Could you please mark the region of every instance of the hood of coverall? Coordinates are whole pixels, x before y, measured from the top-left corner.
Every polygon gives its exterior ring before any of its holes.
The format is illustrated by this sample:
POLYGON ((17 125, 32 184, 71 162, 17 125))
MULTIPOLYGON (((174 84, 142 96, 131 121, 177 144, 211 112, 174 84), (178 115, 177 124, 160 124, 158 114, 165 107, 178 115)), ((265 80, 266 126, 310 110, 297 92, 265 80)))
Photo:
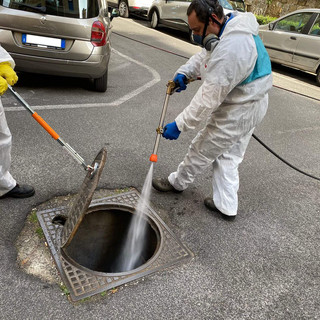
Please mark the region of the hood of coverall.
POLYGON ((227 25, 226 25, 220 38, 222 38, 232 32, 232 33, 237 32, 250 34, 257 35, 259 31, 259 25, 255 17, 252 13, 242 13, 234 12, 232 13, 234 17, 228 21, 227 20, 227 25))
MULTIPOLYGON (((252 13, 246 13, 232 12, 232 18, 227 21, 224 25, 222 31, 223 29, 222 35, 218 38, 222 41, 224 37, 228 36, 231 32, 234 36, 237 33, 242 34, 246 34, 257 35, 259 31, 259 25, 255 17, 252 13)), ((211 53, 215 50, 215 48, 219 43, 219 41, 215 41, 211 46, 210 50, 207 49, 207 55, 204 61, 205 63, 201 65, 200 71, 202 80, 206 78, 207 70, 205 66, 208 61, 211 57, 211 53)), ((211 36, 209 34, 207 37, 211 36)))

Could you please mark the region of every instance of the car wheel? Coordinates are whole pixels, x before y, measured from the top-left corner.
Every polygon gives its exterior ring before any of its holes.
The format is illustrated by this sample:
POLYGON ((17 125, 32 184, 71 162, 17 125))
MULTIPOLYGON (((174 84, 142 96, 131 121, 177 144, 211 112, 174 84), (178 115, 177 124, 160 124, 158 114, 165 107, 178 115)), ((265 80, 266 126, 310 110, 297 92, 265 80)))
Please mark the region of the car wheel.
POLYGON ((152 28, 156 29, 158 25, 159 21, 159 17, 157 12, 155 9, 152 13, 150 23, 151 28, 152 28))
POLYGON ((317 85, 320 86, 320 67, 319 67, 317 72, 316 79, 317 85))
POLYGON ((120 0, 119 5, 119 13, 120 17, 128 18, 129 16, 129 8, 127 2, 124 0, 120 0))
POLYGON ((100 92, 105 92, 107 89, 108 73, 108 69, 103 76, 99 78, 94 79, 93 82, 93 87, 95 91, 100 92))

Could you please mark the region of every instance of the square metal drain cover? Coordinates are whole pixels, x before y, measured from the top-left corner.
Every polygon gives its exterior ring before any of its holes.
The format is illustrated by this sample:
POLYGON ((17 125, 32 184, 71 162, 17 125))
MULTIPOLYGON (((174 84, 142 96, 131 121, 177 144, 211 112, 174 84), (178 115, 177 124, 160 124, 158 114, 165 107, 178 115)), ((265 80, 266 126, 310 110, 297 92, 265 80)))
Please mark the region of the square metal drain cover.
MULTIPOLYGON (((37 216, 44 233, 50 250, 58 270, 64 283, 70 292, 71 301, 77 301, 83 299, 145 276, 183 262, 187 262, 193 257, 193 253, 181 242, 165 224, 152 208, 148 206, 145 212, 146 216, 156 225, 159 232, 159 244, 153 257, 144 264, 137 268, 131 271, 115 273, 99 272, 86 268, 70 259, 66 259, 66 255, 63 252, 62 237, 64 226, 59 224, 53 223, 53 219, 57 217, 64 216, 68 218, 68 208, 63 207, 44 210, 37 212, 37 216)), ((114 208, 125 206, 134 210, 140 198, 140 194, 136 191, 131 191, 124 193, 92 201, 89 208, 101 205, 110 205, 114 208)))

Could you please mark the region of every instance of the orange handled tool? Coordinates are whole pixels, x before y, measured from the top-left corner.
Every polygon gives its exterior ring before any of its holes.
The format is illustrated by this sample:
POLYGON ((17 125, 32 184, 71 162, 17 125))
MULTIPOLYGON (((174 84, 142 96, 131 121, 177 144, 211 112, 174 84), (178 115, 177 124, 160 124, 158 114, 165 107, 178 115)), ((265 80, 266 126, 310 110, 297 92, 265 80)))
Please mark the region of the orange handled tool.
POLYGON ((64 142, 54 130, 46 123, 44 119, 31 109, 31 108, 25 100, 9 85, 8 86, 9 91, 14 95, 14 96, 31 114, 34 119, 51 135, 53 139, 57 140, 62 147, 80 164, 84 167, 85 170, 91 172, 92 176, 95 172, 97 168, 91 166, 86 164, 84 160, 69 144, 64 142))
POLYGON ((59 135, 44 121, 44 119, 35 112, 32 115, 32 116, 47 132, 51 135, 53 139, 57 140, 59 139, 59 135))

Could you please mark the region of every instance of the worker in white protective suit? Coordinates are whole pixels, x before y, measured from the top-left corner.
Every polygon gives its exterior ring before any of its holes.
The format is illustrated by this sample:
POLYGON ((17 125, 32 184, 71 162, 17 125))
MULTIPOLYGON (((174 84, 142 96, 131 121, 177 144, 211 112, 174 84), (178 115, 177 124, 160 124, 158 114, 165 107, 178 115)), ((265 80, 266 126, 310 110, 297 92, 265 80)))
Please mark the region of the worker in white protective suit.
MULTIPOLYGON (((32 196, 35 192, 33 187, 28 185, 19 185, 9 172, 11 161, 11 141, 12 139, 10 131, 8 127, 2 103, 0 98, 0 198, 10 197, 19 198, 24 198, 32 196)), ((18 78, 14 71, 15 63, 9 54, 0 45, 0 95, 4 94, 8 88, 8 84, 13 85, 17 82, 18 78)))
POLYGON ((205 206, 227 220, 234 220, 238 210, 238 197, 239 179, 238 166, 242 161, 247 147, 255 127, 260 123, 266 113, 268 105, 268 92, 272 86, 272 77, 270 60, 261 40, 258 35, 258 24, 253 14, 249 13, 233 13, 225 16, 222 8, 217 0, 193 0, 187 11, 189 26, 193 33, 194 41, 204 47, 201 51, 189 59, 187 63, 179 68, 175 74, 174 81, 180 85, 179 91, 186 89, 187 80, 201 76, 203 83, 188 106, 177 116, 174 122, 167 124, 164 128, 163 137, 170 139, 177 139, 180 133, 195 128, 201 121, 206 120, 205 127, 199 131, 190 146, 187 154, 175 172, 171 173, 168 178, 154 178, 152 183, 154 188, 163 192, 169 191, 180 192, 186 189, 194 180, 196 176, 204 171, 209 165, 213 169, 213 196, 204 199, 205 206))

